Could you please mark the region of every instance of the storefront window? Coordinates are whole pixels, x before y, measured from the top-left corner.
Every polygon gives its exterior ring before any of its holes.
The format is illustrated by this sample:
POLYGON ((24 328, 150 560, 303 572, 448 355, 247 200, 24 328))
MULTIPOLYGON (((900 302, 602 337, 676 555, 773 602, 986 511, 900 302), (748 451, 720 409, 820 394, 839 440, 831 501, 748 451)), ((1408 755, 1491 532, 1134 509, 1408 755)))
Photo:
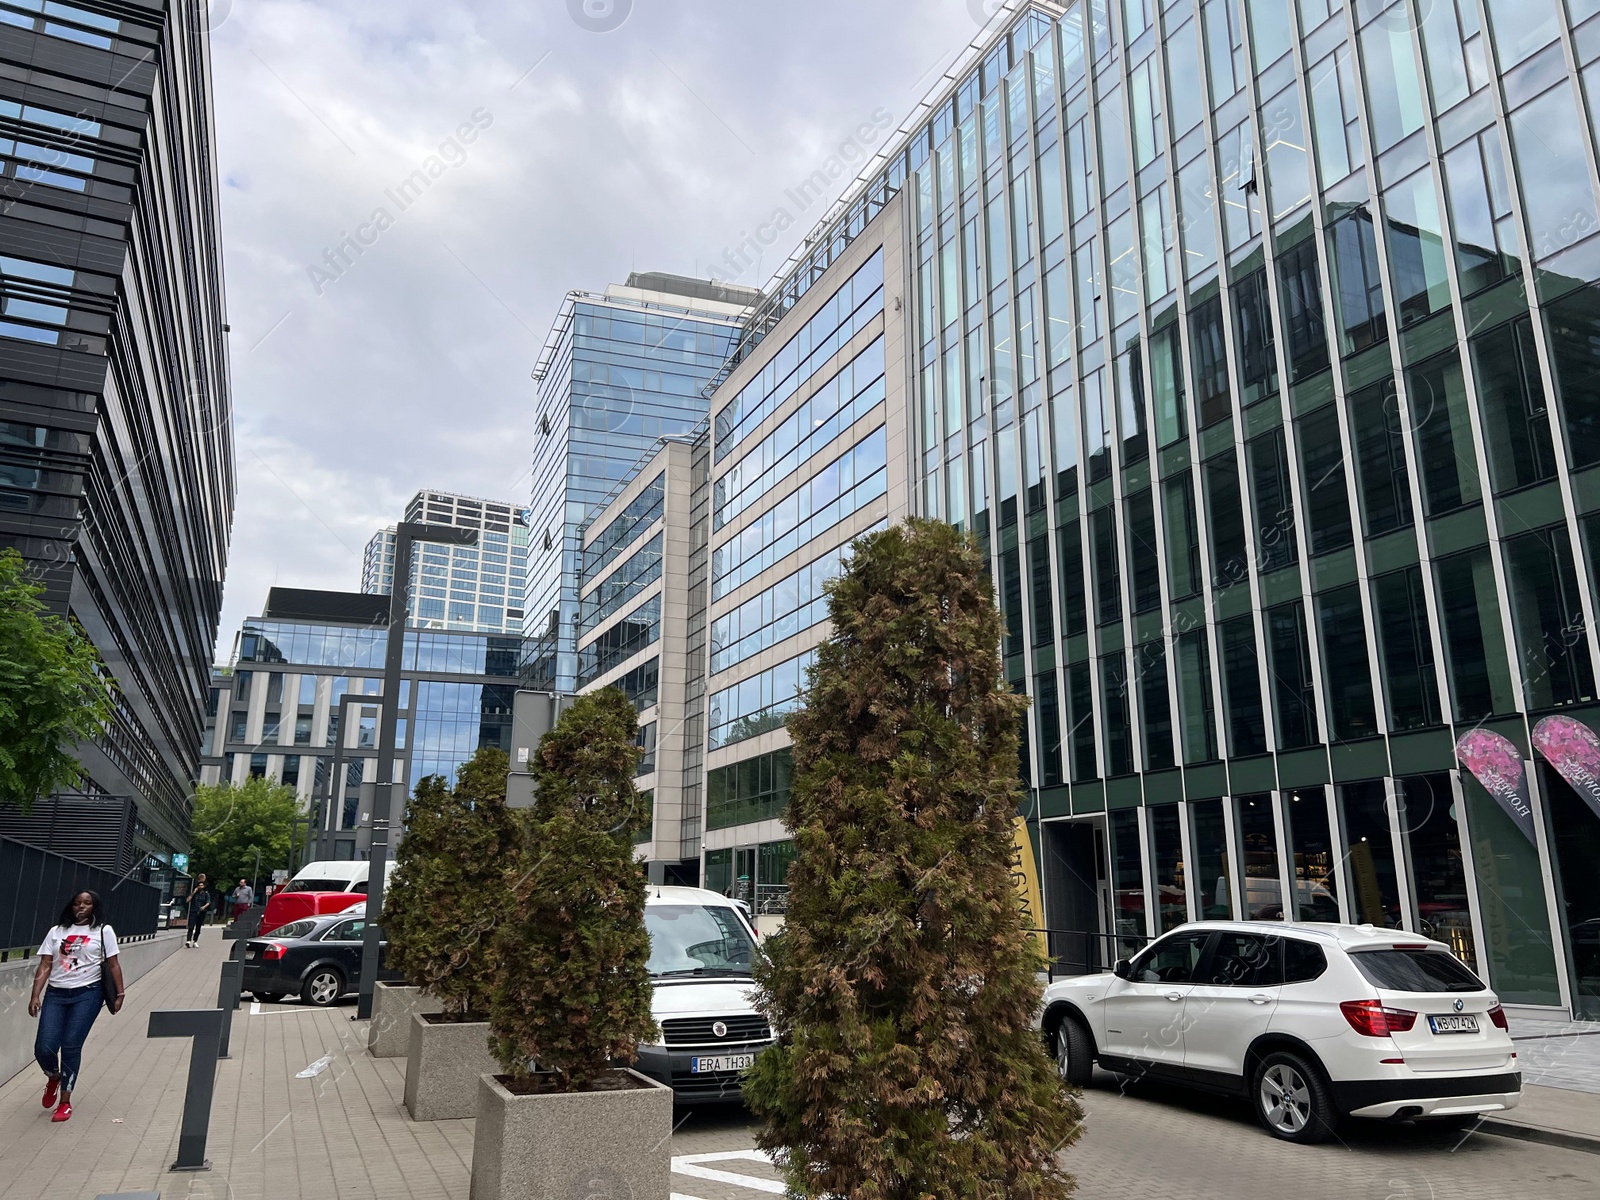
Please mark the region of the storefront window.
POLYGON ((1237 798, 1236 825, 1239 846, 1245 919, 1256 920, 1282 919, 1283 913, 1278 847, 1271 794, 1263 794, 1237 798))
POLYGON ((1117 958, 1130 957, 1144 945, 1146 935, 1145 896, 1137 810, 1127 809, 1110 813, 1108 820, 1111 845, 1115 932, 1119 938, 1116 953, 1117 958))
POLYGON ((1339 786, 1348 855, 1352 921, 1388 928, 1401 928, 1403 924, 1393 844, 1389 822, 1386 788, 1382 780, 1339 786))
POLYGON ((705 855, 705 887, 709 890, 726 896, 732 894, 732 850, 728 849, 708 850, 705 855))
POLYGON ((1555 525, 1505 542, 1513 617, 1517 630, 1528 706, 1536 709, 1592 700, 1595 692, 1586 627, 1566 527, 1555 525))
POLYGON ((1190 806, 1192 824, 1191 841, 1196 866, 1199 915, 1202 920, 1227 920, 1233 917, 1230 881, 1231 877, 1222 799, 1194 802, 1190 806))
POLYGON ((1339 857, 1330 831, 1324 787, 1291 790, 1285 796, 1285 813, 1288 824, 1294 894, 1295 920, 1305 921, 1339 922, 1340 916, 1337 895, 1336 867, 1339 857))
POLYGON ((1463 859, 1453 793, 1448 775, 1431 775, 1398 779, 1401 833, 1407 845, 1409 870, 1419 932, 1448 945, 1454 954, 1471 969, 1478 970, 1463 859))
POLYGON ((1179 813, 1179 807, 1176 803, 1147 807, 1151 831, 1157 911, 1157 935, 1165 933, 1184 923, 1188 919, 1179 813))
POLYGON ((1539 776, 1541 791, 1547 805, 1569 949, 1571 954, 1573 1005, 1577 1016, 1600 1020, 1600 892, 1595 888, 1596 863, 1600 861, 1600 817, 1548 763, 1541 763, 1539 776))
POLYGON ((1478 890, 1488 964, 1488 981, 1504 1002, 1553 1006, 1560 1003, 1555 957, 1538 851, 1515 822, 1471 775, 1463 771, 1459 777, 1467 804, 1475 880, 1478 890))

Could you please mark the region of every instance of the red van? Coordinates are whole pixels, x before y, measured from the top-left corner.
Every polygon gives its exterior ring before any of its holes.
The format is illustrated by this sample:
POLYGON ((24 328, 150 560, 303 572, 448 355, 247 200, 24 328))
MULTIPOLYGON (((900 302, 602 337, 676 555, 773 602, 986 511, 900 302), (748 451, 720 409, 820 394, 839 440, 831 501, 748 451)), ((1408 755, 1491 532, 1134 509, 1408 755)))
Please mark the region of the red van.
MULTIPOLYGON (((368 888, 370 864, 364 861, 322 861, 308 864, 268 899, 257 936, 263 936, 287 923, 305 918, 339 912, 365 900, 368 888)), ((389 882, 395 864, 391 860, 386 864, 385 883, 389 882)))

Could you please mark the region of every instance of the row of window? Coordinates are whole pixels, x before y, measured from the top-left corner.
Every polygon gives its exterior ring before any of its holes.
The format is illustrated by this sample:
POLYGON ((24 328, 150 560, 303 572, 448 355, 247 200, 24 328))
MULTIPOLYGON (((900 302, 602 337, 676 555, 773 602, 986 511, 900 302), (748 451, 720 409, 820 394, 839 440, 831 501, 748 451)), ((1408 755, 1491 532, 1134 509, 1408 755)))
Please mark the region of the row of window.
POLYGON ((798 708, 808 669, 815 657, 815 650, 811 650, 712 694, 709 705, 709 747, 713 749, 732 744, 774 729, 782 729, 786 716, 798 708))
POLYGON ((885 394, 883 340, 881 336, 816 389, 814 393, 713 485, 712 528, 716 531, 769 494, 771 490, 883 400, 885 394))
POLYGON ((714 830, 783 816, 788 804, 792 771, 792 751, 787 747, 707 771, 705 829, 714 830))
POLYGON ((578 636, 583 637, 597 628, 602 621, 617 612, 647 587, 661 577, 663 557, 664 534, 658 532, 583 599, 578 627, 578 636))
POLYGON ((665 473, 661 472, 643 488, 618 516, 584 547, 579 574, 580 582, 593 578, 606 568, 626 546, 632 542, 638 532, 660 518, 664 510, 665 492, 665 473))
POLYGON ((580 689, 658 640, 660 634, 661 598, 658 594, 646 601, 578 652, 577 685, 580 689))
POLYGON ((766 364, 761 373, 717 413, 714 428, 715 458, 719 463, 770 414, 782 406, 807 379, 883 309, 883 259, 881 248, 851 276, 766 364))
POLYGON ((712 600, 718 600, 801 546, 886 492, 887 428, 880 427, 827 465, 712 552, 712 600))

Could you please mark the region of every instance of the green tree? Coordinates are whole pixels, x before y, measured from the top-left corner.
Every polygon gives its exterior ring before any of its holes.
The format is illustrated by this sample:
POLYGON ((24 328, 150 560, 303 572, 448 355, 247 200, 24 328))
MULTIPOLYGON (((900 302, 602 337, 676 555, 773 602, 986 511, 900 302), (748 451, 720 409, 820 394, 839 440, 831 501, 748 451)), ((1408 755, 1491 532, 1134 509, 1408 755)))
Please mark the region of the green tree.
POLYGON ((190 873, 206 873, 212 887, 226 894, 240 878, 255 880, 258 850, 260 879, 269 880, 273 869, 288 867, 293 823, 303 813, 294 788, 266 778, 252 777, 240 786, 226 783, 196 787, 191 825, 190 873))
POLYGON ((0 550, 0 801, 29 812, 37 798, 77 784, 84 774, 73 751, 77 743, 95 737, 114 712, 115 686, 103 672, 95 649, 76 627, 48 610, 41 598, 44 588, 29 578, 24 560, 15 549, 0 550))
POLYGON ((636 709, 618 689, 609 688, 577 698, 540 742, 534 766, 537 793, 515 885, 515 913, 497 937, 500 967, 490 1011, 491 1047, 510 1078, 528 1087, 534 1070, 551 1073, 556 1091, 580 1090, 607 1072, 614 1060, 634 1061, 637 1044, 654 1035, 648 962, 650 943, 644 924, 645 878, 632 854, 633 835, 650 818, 633 783, 638 758, 636 709))
POLYGON ((439 775, 424 777, 407 806, 405 832, 395 855, 396 869, 385 891, 382 922, 390 942, 386 963, 463 1016, 481 1019, 487 1012, 495 968, 493 934, 509 909, 510 892, 506 874, 519 840, 516 824, 505 802, 509 757, 499 748, 482 748, 459 769, 453 790, 439 775))
POLYGON ((977 543, 944 523, 915 520, 857 541, 845 573, 827 589, 833 634, 819 649, 803 709, 791 717, 794 771, 787 820, 796 840, 785 929, 766 943, 769 959, 758 967, 759 1001, 780 1037, 747 1076, 743 1094, 762 1123, 757 1143, 785 1155, 792 1194, 870 1200, 1056 1200, 1074 1189, 1056 1157, 1076 1136, 1082 1113, 1031 1025, 1043 962, 1027 936, 1010 874, 1018 786, 1018 723, 1025 704, 1000 682, 1000 620, 977 543))

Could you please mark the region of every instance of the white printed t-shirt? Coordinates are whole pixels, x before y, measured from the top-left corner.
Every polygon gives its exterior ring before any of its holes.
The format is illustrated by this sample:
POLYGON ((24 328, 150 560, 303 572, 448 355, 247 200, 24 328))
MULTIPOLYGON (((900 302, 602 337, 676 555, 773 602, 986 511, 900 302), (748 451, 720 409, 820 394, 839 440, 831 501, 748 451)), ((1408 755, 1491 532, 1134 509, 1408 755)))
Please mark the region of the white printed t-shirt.
POLYGON ((61 988, 79 988, 100 983, 103 959, 118 956, 119 950, 113 927, 107 924, 102 926, 76 925, 68 928, 57 925, 51 928, 39 949, 39 956, 51 956, 52 962, 48 981, 49 985, 61 988))

